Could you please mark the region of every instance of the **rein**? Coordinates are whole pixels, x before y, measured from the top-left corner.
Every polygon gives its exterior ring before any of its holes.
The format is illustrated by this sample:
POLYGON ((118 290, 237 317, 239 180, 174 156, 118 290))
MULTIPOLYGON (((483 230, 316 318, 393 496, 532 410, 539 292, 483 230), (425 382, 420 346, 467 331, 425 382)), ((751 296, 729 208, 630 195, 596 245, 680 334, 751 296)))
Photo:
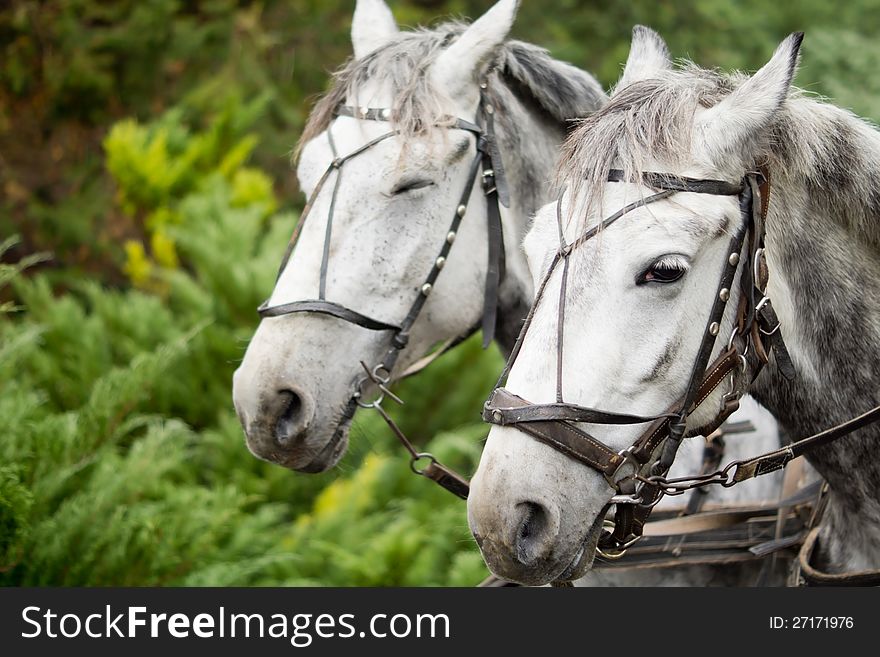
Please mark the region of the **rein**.
MULTIPOLYGON (((687 418, 729 377, 729 389, 722 397, 722 406, 712 422, 698 430, 706 435, 714 431, 738 408, 741 397, 774 352, 777 369, 788 380, 796 374, 779 330, 780 325, 766 291, 769 274, 764 253, 764 227, 769 203, 770 181, 767 169, 748 172, 739 184, 715 180, 701 180, 660 173, 644 173, 640 181, 656 192, 624 207, 569 243, 564 239, 561 207, 564 189, 557 204, 559 247, 541 282, 527 318, 493 393, 484 405, 483 419, 498 426, 511 426, 600 473, 615 492, 601 516, 615 506, 614 521, 601 533, 596 552, 607 559, 618 559, 643 536, 648 517, 663 495, 675 495, 714 484, 726 487, 783 468, 793 458, 834 441, 880 419, 880 406, 851 420, 772 452, 730 463, 722 469, 689 477, 665 479, 686 431, 687 418), (573 251, 631 211, 682 192, 738 197, 741 221, 730 239, 710 312, 684 394, 666 411, 653 415, 634 415, 584 407, 564 401, 562 369, 566 294, 570 255, 573 251), (502 387, 517 357, 547 285, 560 262, 562 266, 557 323, 557 370, 555 403, 533 404, 502 387), (574 423, 615 425, 648 424, 647 428, 628 449, 616 451, 574 423), (738 270, 741 295, 732 334, 722 352, 710 363, 731 289, 738 270)), ((621 170, 610 170, 607 182, 630 182, 621 170)))
MULTIPOLYGON (((366 374, 358 380, 337 424, 336 435, 353 416, 358 407, 374 409, 380 414, 409 453, 413 471, 429 478, 459 497, 466 498, 468 490, 467 480, 442 464, 431 454, 417 451, 381 405, 386 396, 401 404, 402 400, 387 389, 399 356, 408 343, 411 329, 420 315, 455 241, 476 181, 480 179, 486 200, 488 225, 488 264, 484 289, 484 305, 481 322, 462 335, 444 343, 440 348, 405 370, 399 378, 416 373, 441 355, 481 329, 485 349, 494 338, 499 302, 499 288, 505 269, 503 231, 499 203, 509 208, 509 195, 494 127, 494 109, 487 96, 487 82, 480 83, 480 98, 476 121, 482 120, 483 126, 457 117, 447 128, 467 131, 475 137, 476 153, 471 163, 468 177, 442 245, 403 321, 394 324, 365 315, 326 298, 326 284, 337 194, 341 183, 344 164, 382 142, 399 134, 396 129, 382 134, 343 156, 339 156, 329 126, 327 132, 333 159, 320 178, 305 206, 282 259, 276 280, 280 279, 296 246, 304 224, 319 194, 332 174, 336 173, 331 195, 321 260, 318 298, 301 300, 270 306, 268 300, 257 309, 262 318, 299 313, 325 314, 369 330, 391 332, 388 348, 383 358, 372 367, 361 361, 366 374), (378 390, 378 397, 365 402, 366 388, 370 383, 378 390), (428 459, 429 464, 421 469, 416 466, 421 459, 428 459)), ((361 120, 391 122, 394 112, 388 108, 356 107, 339 105, 334 114, 361 120)))

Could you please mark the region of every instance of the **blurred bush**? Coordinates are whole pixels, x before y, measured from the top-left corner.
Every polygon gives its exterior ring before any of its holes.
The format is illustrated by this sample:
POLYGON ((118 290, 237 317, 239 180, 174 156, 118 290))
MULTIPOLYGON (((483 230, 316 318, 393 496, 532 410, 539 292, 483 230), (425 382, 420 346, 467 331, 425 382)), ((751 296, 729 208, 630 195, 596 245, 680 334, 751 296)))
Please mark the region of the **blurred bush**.
MULTIPOLYGON (((23 309, 5 305, 0 327, 0 524, 0 585, 247 585, 254 584, 473 585, 486 573, 468 535, 462 502, 413 474, 376 416, 362 417, 354 429, 353 448, 335 474, 299 477, 249 456, 230 403, 229 379, 254 323, 254 309, 269 288, 295 216, 273 211, 276 203, 265 173, 244 163, 257 138, 240 130, 248 105, 232 105, 203 131, 194 130, 171 111, 151 123, 120 122, 104 141, 120 209, 141 221, 150 246, 131 241, 126 268, 133 286, 114 291, 87 279, 71 281, 66 295, 54 295, 47 274, 22 279, 21 271, 38 257, 0 269, 0 283, 11 284, 23 309)), ((436 367, 431 392, 449 398, 446 414, 410 419, 411 431, 446 461, 469 472, 476 466, 483 427, 474 421, 497 362, 481 368, 479 344, 472 341, 436 367), (461 387, 456 375, 471 366, 479 373, 461 387), (470 425, 449 434, 440 429, 465 423, 470 425)), ((411 382, 406 396, 427 397, 425 378, 411 382)))
MULTIPOLYGON (((0 243, 0 352, 0 585, 64 584, 169 585, 194 584, 473 585, 486 574, 467 529, 463 503, 413 473, 378 416, 358 415, 349 454, 334 473, 302 477, 260 462, 247 453, 231 404, 230 379, 257 321, 254 308, 271 290, 276 267, 302 202, 288 156, 316 94, 324 89, 330 72, 348 57, 352 0, 152 0, 13 0, 0 5, 0 243)), ((591 0, 523 1, 513 36, 547 46, 553 54, 594 72, 606 87, 614 82, 626 57, 632 24, 644 23, 662 32, 675 56, 689 56, 700 64, 756 69, 791 30, 806 31, 799 84, 869 117, 880 118, 880 45, 872 32, 880 1, 769 3, 758 0, 591 0)), ((409 434, 465 473, 475 469, 484 429, 477 414, 500 366, 499 355, 470 341, 400 388, 407 406, 391 410, 409 434)), ((410 26, 453 15, 476 17, 492 0, 391 0, 399 24, 410 26)))

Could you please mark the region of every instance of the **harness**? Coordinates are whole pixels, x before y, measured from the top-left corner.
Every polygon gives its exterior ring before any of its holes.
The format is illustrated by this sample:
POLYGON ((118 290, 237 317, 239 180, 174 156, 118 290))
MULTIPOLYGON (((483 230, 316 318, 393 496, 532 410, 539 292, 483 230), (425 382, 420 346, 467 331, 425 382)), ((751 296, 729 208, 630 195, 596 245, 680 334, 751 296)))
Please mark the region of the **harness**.
MULTIPOLYGON (((779 322, 766 291, 768 273, 764 250, 764 225, 769 204, 770 178, 766 169, 747 172, 740 183, 689 178, 660 173, 643 173, 642 182, 656 192, 625 206, 569 243, 564 238, 561 207, 564 190, 556 206, 560 245, 537 290, 535 300, 493 393, 484 405, 483 419, 496 425, 513 427, 601 474, 615 492, 601 516, 615 506, 614 521, 605 524, 596 552, 607 558, 616 559, 643 536, 646 520, 663 495, 678 495, 692 489, 715 484, 726 487, 783 468, 793 458, 835 440, 880 419, 879 406, 847 422, 774 451, 748 459, 731 462, 722 469, 689 477, 670 479, 665 478, 686 433, 687 418, 727 379, 730 385, 714 420, 698 430, 706 435, 719 427, 738 407, 741 397, 774 352, 778 371, 789 380, 796 374, 779 330, 779 322), (741 219, 729 242, 710 312, 684 394, 667 410, 652 416, 610 412, 565 402, 562 384, 566 288, 571 253, 629 212, 682 192, 737 197, 741 219), (534 404, 502 387, 519 352, 551 275, 561 263, 562 269, 558 309, 556 403, 534 404), (611 425, 648 424, 632 446, 618 452, 576 425, 580 422, 611 425), (738 270, 741 295, 733 331, 720 355, 709 363, 720 331, 721 320, 738 270)), ((628 182, 622 170, 610 170, 607 182, 628 182)))
MULTIPOLYGON (((318 196, 331 175, 336 174, 331 194, 320 267, 318 298, 301 300, 270 306, 268 300, 258 307, 261 318, 274 317, 297 313, 314 313, 328 315, 368 330, 389 332, 388 347, 382 359, 372 367, 361 361, 365 374, 358 380, 337 424, 336 436, 342 426, 351 419, 358 407, 376 409, 389 424, 410 454, 413 470, 434 480, 461 497, 467 497, 467 481, 439 463, 432 454, 417 452, 380 405, 386 395, 400 404, 404 402, 388 390, 394 368, 402 351, 408 344, 411 330, 418 318, 445 264, 456 237, 476 181, 480 179, 486 200, 488 225, 488 264, 484 288, 482 320, 462 335, 445 343, 437 350, 404 371, 401 376, 413 374, 482 328, 484 349, 494 338, 499 302, 499 288, 505 269, 503 234, 499 204, 509 207, 509 195, 494 128, 494 109, 487 96, 487 82, 480 85, 480 96, 476 121, 483 125, 458 118, 443 127, 465 131, 475 136, 476 152, 470 164, 468 178, 439 251, 405 317, 395 324, 373 318, 327 298, 327 277, 336 201, 342 178, 344 164, 382 142, 400 133, 395 129, 382 134, 343 156, 339 156, 330 127, 327 132, 333 159, 319 179, 305 206, 282 259, 276 280, 280 279, 297 243, 304 224, 318 196), (378 396, 369 402, 364 399, 368 383, 378 388, 378 396), (415 463, 424 458, 430 460, 427 467, 418 470, 415 463)), ((394 118, 390 108, 374 108, 339 105, 334 115, 370 121, 389 122, 394 118)))

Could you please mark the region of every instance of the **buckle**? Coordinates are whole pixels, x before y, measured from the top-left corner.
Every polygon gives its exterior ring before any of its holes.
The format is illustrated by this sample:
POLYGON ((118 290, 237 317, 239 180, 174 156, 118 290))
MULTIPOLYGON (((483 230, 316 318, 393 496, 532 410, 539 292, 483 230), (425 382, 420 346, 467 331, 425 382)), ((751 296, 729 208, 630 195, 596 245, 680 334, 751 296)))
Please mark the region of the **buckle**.
MULTIPOLYGON (((608 560, 614 561, 622 558, 625 554, 628 548, 640 540, 643 536, 639 535, 628 540, 611 548, 601 546, 602 536, 596 546, 596 553, 608 560)), ((603 530, 607 532, 606 536, 613 536, 616 526, 613 520, 603 519, 603 530)))
POLYGON ((485 195, 489 195, 497 191, 497 186, 496 186, 494 170, 490 168, 482 171, 482 185, 485 195))
POLYGON ((634 445, 626 448, 618 452, 619 456, 623 457, 623 460, 610 475, 603 472, 603 475, 608 483, 616 492, 608 503, 613 504, 642 504, 641 489, 644 484, 639 485, 635 483, 635 491, 632 493, 624 493, 620 492, 621 484, 628 481, 638 482, 638 476, 642 466, 633 454, 634 445), (618 479, 616 478, 623 467, 628 464, 632 465, 634 471, 631 475, 618 479))

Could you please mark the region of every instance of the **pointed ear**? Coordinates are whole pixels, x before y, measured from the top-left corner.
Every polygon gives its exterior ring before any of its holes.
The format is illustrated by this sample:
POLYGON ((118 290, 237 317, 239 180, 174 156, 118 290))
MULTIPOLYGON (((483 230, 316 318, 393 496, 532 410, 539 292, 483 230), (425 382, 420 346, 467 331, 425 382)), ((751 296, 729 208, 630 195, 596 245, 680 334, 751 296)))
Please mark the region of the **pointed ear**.
POLYGON ((671 57, 666 43, 658 33, 647 27, 637 24, 632 31, 632 42, 629 55, 623 73, 612 94, 618 90, 636 81, 651 78, 661 72, 671 68, 671 57))
POLYGON ((512 27, 520 0, 500 0, 481 17, 467 28, 456 41, 438 56, 432 70, 435 85, 452 98, 468 87, 482 75, 498 48, 504 41, 512 27))
POLYGON ((731 93, 728 97, 713 107, 703 112, 697 119, 695 137, 703 139, 710 155, 718 156, 727 154, 747 146, 772 119, 788 95, 791 82, 797 70, 799 51, 803 37, 802 31, 792 34, 781 43, 768 63, 731 93))
POLYGON ((352 23, 351 33, 355 59, 360 59, 385 44, 399 32, 393 16, 389 8, 383 0, 357 0, 352 23))

